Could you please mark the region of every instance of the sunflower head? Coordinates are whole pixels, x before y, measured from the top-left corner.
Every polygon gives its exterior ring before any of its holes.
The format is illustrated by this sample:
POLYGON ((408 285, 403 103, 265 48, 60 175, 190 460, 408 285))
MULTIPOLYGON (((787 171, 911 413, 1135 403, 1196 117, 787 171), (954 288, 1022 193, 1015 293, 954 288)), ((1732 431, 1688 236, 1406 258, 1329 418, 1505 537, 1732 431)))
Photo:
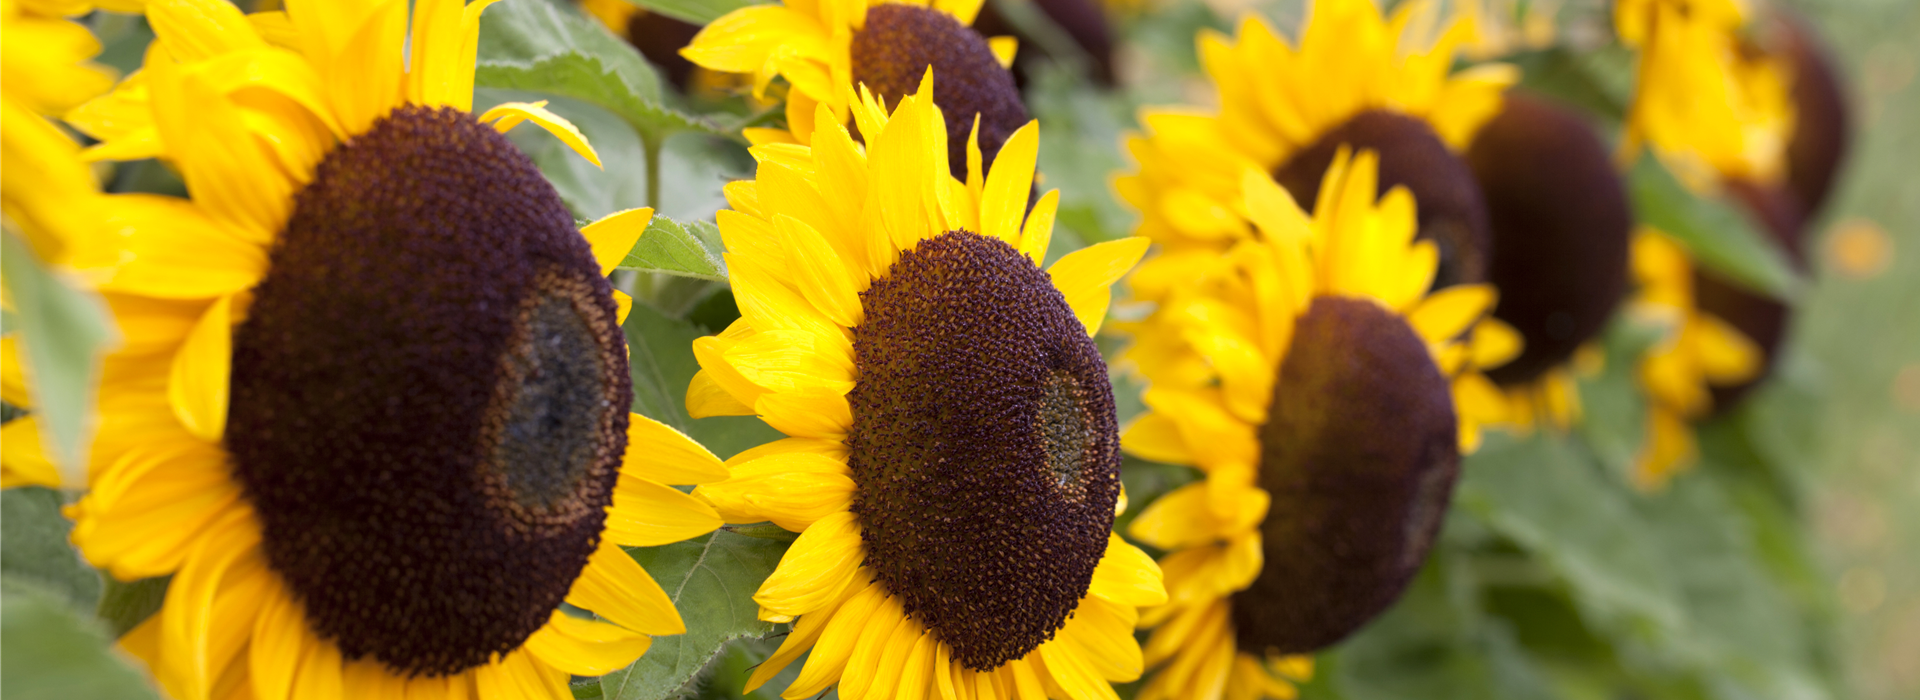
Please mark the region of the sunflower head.
MULTIPOLYGON (((1205 30, 1198 41, 1202 63, 1219 92, 1219 114, 1149 110, 1141 116, 1149 135, 1129 139, 1127 146, 1139 163, 1140 172, 1115 181, 1120 194, 1144 214, 1139 233, 1180 252, 1217 251, 1254 234, 1241 202, 1240 174, 1249 169, 1271 174, 1301 203, 1316 203, 1329 165, 1341 148, 1373 150, 1379 156, 1379 195, 1394 187, 1407 187, 1420 202, 1419 235, 1438 244, 1443 264, 1436 279, 1443 285, 1484 280, 1489 236, 1484 202, 1459 154, 1482 124, 1499 110, 1501 91, 1518 77, 1511 65, 1488 64, 1451 74, 1456 48, 1472 31, 1466 22, 1452 22, 1431 40, 1412 29, 1415 17, 1434 10, 1429 2, 1402 3, 1389 18, 1368 0, 1317 0, 1296 46, 1275 33, 1264 21, 1251 15, 1241 21, 1236 38, 1205 30)), ((1157 299, 1180 273, 1142 272, 1134 286, 1143 296, 1157 299)))
POLYGON ((787 106, 788 132, 749 131, 755 142, 809 142, 816 129, 816 105, 825 105, 833 120, 848 124, 862 89, 871 91, 890 108, 918 88, 922 75, 930 70, 941 87, 934 98, 945 116, 950 163, 954 177, 965 177, 967 136, 978 121, 982 161, 991 165, 1008 137, 1030 119, 1008 67, 1015 51, 1012 38, 987 39, 969 27, 980 10, 983 0, 941 0, 937 2, 868 3, 863 0, 827 0, 816 3, 753 6, 728 13, 705 28, 681 54, 698 65, 715 70, 753 74, 758 95, 775 76, 783 76, 791 85, 787 106))
POLYGON ((506 137, 458 109, 399 107, 327 156, 299 196, 233 340, 231 408, 224 438, 237 475, 260 514, 266 558, 304 602, 311 625, 350 658, 370 655, 395 668, 440 675, 484 664, 491 655, 511 651, 547 621, 596 547, 625 448, 630 384, 612 290, 554 190, 506 137), (500 584, 484 584, 499 570, 522 572, 500 584), (385 601, 386 614, 366 615, 368 599, 385 601))
POLYGON ((1110 383, 1092 335, 1105 313, 1111 284, 1145 251, 1145 240, 1112 242, 1077 251, 1041 269, 1059 196, 1049 191, 1028 211, 1039 132, 1031 121, 1011 135, 996 165, 987 171, 977 138, 966 142, 964 181, 949 175, 946 122, 934 96, 935 71, 927 71, 919 88, 892 108, 865 90, 854 114, 864 148, 821 107, 809 145, 759 144, 757 178, 728 187, 732 206, 719 217, 742 319, 722 333, 694 344, 703 369, 688 391, 692 415, 755 414, 791 437, 736 456, 736 478, 697 490, 731 522, 771 521, 801 534, 755 597, 763 619, 795 622, 795 631, 750 682, 756 687, 808 649, 810 659, 786 695, 812 695, 836 683, 851 698, 901 687, 917 694, 950 689, 961 697, 1012 697, 1055 687, 1086 695, 1140 674, 1127 659, 1135 606, 1165 601, 1149 559, 1110 533, 1119 500, 1117 432, 1110 383))
POLYGON ((1495 316, 1514 327, 1524 337, 1524 351, 1511 362, 1487 373, 1507 388, 1531 383, 1564 364, 1604 327, 1626 289, 1632 212, 1609 151, 1593 128, 1578 114, 1537 97, 1509 92, 1502 113, 1481 130, 1466 155, 1489 207, 1494 246, 1489 281, 1504 293, 1495 316))
POLYGON ((1628 114, 1623 150, 1631 154, 1643 143, 1649 146, 1691 186, 1702 191, 1713 188, 1716 181, 1747 180, 1765 184, 1776 184, 1784 177, 1786 145, 1795 127, 1794 107, 1788 90, 1792 67, 1786 59, 1742 49, 1740 35, 1748 14, 1735 0, 1644 0, 1618 4, 1615 14, 1616 30, 1625 42, 1640 49, 1636 94, 1628 114))
POLYGON ((173 697, 289 697, 295 684, 325 697, 499 698, 564 695, 569 675, 600 675, 633 662, 656 635, 685 632, 670 600, 620 547, 664 544, 709 532, 720 524, 714 510, 666 484, 722 480, 726 467, 682 434, 626 410, 632 395, 621 320, 629 303, 605 279, 650 220, 651 210, 624 211, 582 230, 537 167, 502 134, 519 122, 534 121, 594 160, 579 131, 538 104, 509 103, 477 116, 469 112, 478 21, 486 2, 369 0, 289 3, 289 11, 244 15, 226 0, 155 0, 147 9, 157 37, 139 74, 74 113, 76 125, 100 138, 91 158, 161 157, 179 170, 193 196, 109 195, 91 215, 116 239, 81 262, 128 337, 103 366, 88 496, 73 506, 73 541, 93 564, 124 580, 171 575, 164 606, 122 640, 173 697))
POLYGON ((1498 392, 1476 367, 1496 365, 1517 350, 1517 340, 1487 317, 1495 296, 1487 285, 1459 285, 1429 293, 1440 262, 1436 244, 1416 239, 1415 197, 1400 186, 1378 197, 1378 156, 1342 150, 1333 157, 1310 215, 1262 170, 1243 171, 1241 204, 1255 233, 1219 254, 1177 262, 1195 281, 1172 289, 1150 318, 1134 327, 1136 344, 1126 354, 1152 382, 1144 397, 1149 411, 1122 436, 1125 449, 1144 458, 1199 467, 1206 477, 1156 500, 1131 526, 1131 535, 1170 553, 1163 561, 1172 603, 1148 614, 1148 626, 1163 625, 1146 647, 1148 664, 1173 659, 1141 697, 1190 697, 1206 687, 1198 668, 1233 668, 1226 683, 1249 696, 1283 694, 1289 655, 1312 652, 1343 638, 1391 605, 1423 563, 1450 500, 1461 454, 1477 443, 1480 425, 1503 408, 1498 392))
POLYGON ((1258 485, 1273 498, 1260 529, 1267 560, 1276 563, 1231 598, 1238 647, 1255 652, 1289 654, 1315 651, 1340 640, 1391 604, 1424 562, 1444 516, 1458 470, 1460 450, 1450 384, 1433 361, 1425 343, 1403 317, 1373 300, 1341 296, 1318 297, 1295 321, 1294 340, 1280 366, 1267 421, 1259 429, 1261 456, 1258 485))

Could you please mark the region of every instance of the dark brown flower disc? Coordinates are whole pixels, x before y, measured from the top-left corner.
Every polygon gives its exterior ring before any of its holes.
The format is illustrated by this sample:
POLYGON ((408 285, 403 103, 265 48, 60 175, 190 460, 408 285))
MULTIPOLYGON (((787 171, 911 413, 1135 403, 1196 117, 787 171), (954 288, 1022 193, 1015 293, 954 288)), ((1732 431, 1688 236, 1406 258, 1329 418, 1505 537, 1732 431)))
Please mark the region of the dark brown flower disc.
POLYGON ((920 243, 861 295, 866 318, 853 332, 859 378, 849 397, 854 421, 846 442, 857 494, 851 509, 859 518, 868 552, 865 563, 911 616, 952 648, 952 658, 976 670, 989 670, 1027 654, 1053 636, 1086 593, 1109 536, 1118 492, 1119 448, 1110 383, 1100 353, 1046 273, 1004 241, 957 230, 920 243))
POLYGON ((686 90, 695 65, 678 52, 688 45, 701 29, 699 26, 655 12, 643 11, 634 13, 629 19, 626 29, 626 38, 645 58, 659 68, 676 87, 686 90))
MULTIPOLYGON (((1770 373, 1787 330, 1792 310, 1783 302, 1732 281, 1696 263, 1694 279, 1695 303, 1700 310, 1724 320, 1754 341, 1762 353, 1762 368, 1751 380, 1733 385, 1712 387, 1714 411, 1718 413, 1731 409, 1756 385, 1770 373)), ((1797 269, 1805 270, 1803 242, 1804 214, 1797 196, 1782 187, 1737 180, 1725 183, 1728 193, 1743 206, 1761 233, 1782 250, 1797 269)))
POLYGON ((1524 94, 1508 92, 1502 112, 1481 129, 1466 156, 1486 200, 1493 246, 1487 280, 1501 292, 1495 316, 1513 326, 1524 337, 1524 352, 1507 364, 1487 372, 1499 384, 1529 383, 1546 370, 1567 361, 1582 344, 1602 330, 1626 289, 1633 213, 1607 147, 1584 118, 1572 111, 1524 94))
MULTIPOLYGON (((1078 46, 1088 63, 1087 70, 1094 81, 1104 87, 1112 87, 1116 81, 1113 58, 1113 32, 1102 4, 1097 0, 1034 0, 1033 4, 1041 13, 1078 46)), ((1042 61, 1056 58, 1049 54, 1043 44, 1002 16, 996 3, 985 2, 972 26, 982 35, 988 37, 1007 35, 1017 36, 1021 45, 1012 68, 1017 82, 1023 89, 1031 79, 1042 61)))
POLYGON ((1808 20, 1776 7, 1770 24, 1776 51, 1783 53, 1792 67, 1790 98, 1795 112, 1794 128, 1787 147, 1787 175, 1789 186, 1799 199, 1803 211, 1810 218, 1822 208, 1830 194, 1852 139, 1848 102, 1841 75, 1816 30, 1808 20))
POLYGON ((1459 469, 1458 437, 1450 386, 1430 357, 1425 345, 1404 319, 1372 300, 1321 296, 1297 321, 1291 346, 1281 366, 1267 423, 1260 428, 1259 484, 1273 499, 1261 527, 1265 565, 1252 585, 1231 597, 1232 619, 1239 649, 1255 653, 1310 653, 1339 641, 1391 606, 1420 568, 1438 533, 1459 469))
POLYGON ((224 439, 236 474, 259 519, 267 563, 290 587, 312 629, 352 660, 371 656, 399 674, 454 675, 517 648, 548 620, 596 549, 624 449, 631 390, 624 344, 609 286, 557 193, 510 141, 463 110, 402 107, 327 155, 295 201, 294 211, 270 254, 271 266, 234 338, 230 413, 224 439))
POLYGON ((1355 150, 1372 150, 1379 154, 1378 178, 1380 195, 1397 186, 1407 186, 1416 200, 1419 240, 1434 240, 1442 257, 1433 288, 1486 281, 1491 238, 1485 202, 1470 168, 1463 159, 1451 151, 1424 120, 1391 111, 1369 111, 1360 113, 1292 156, 1274 172, 1274 178, 1309 212, 1315 204, 1323 176, 1342 145, 1355 150))
POLYGON ((934 103, 941 108, 947 125, 950 170, 958 178, 966 177, 966 148, 977 114, 979 118, 979 142, 984 164, 989 167, 1006 140, 1030 119, 1011 74, 997 62, 984 37, 945 12, 922 6, 890 3, 868 7, 864 27, 854 33, 851 45, 852 76, 856 86, 864 84, 893 109, 900 99, 915 92, 930 65, 934 74, 934 103))

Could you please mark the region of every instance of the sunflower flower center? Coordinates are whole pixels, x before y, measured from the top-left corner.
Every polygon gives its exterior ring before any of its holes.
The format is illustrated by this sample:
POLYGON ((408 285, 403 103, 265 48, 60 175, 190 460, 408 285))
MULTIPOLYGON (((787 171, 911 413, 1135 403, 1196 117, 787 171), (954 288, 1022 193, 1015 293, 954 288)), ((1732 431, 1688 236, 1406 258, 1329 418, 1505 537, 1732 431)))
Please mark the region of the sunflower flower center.
POLYGON ((990 166, 1007 139, 1030 119, 1010 72, 1000 66, 984 37, 949 14, 929 7, 888 3, 868 8, 864 27, 854 33, 851 45, 852 75, 855 85, 864 84, 892 110, 905 95, 914 94, 930 65, 935 75, 935 101, 946 119, 950 167, 957 178, 965 179, 967 140, 978 114, 980 147, 984 165, 990 166))
POLYGON ((1266 566, 1251 586, 1232 595, 1232 619, 1240 649, 1290 654, 1312 652, 1343 638, 1393 603, 1420 567, 1438 532, 1458 469, 1457 434, 1450 387, 1428 354, 1424 343, 1400 316, 1370 300, 1322 296, 1297 320, 1293 343, 1281 365, 1267 423, 1259 429, 1262 450, 1259 481, 1273 499, 1261 528, 1266 566))
POLYGON ((1097 349, 1045 272, 1003 241, 955 230, 920 243, 861 295, 866 319, 855 329, 854 346, 860 377, 849 397, 855 419, 847 441, 857 493, 852 509, 862 522, 868 565, 911 615, 951 648, 954 659, 976 670, 988 670, 1024 656, 1052 637, 1088 590, 1093 570, 1104 553, 1118 493, 1118 442, 1110 384, 1097 349))
POLYGON ((299 195, 245 320, 235 331, 227 443, 238 478, 259 516, 266 559, 299 599, 310 627, 351 659, 372 656, 399 674, 457 674, 520 646, 555 610, 596 547, 624 447, 630 379, 610 288, 554 190, 511 142, 464 111, 408 106, 397 110, 328 155, 299 195))
POLYGON ((1379 195, 1396 186, 1406 186, 1416 200, 1418 239, 1435 241, 1441 256, 1433 288, 1485 281, 1491 242, 1486 206, 1469 166, 1440 140, 1427 121, 1388 111, 1363 111, 1291 157, 1274 172, 1274 179, 1309 210, 1315 205, 1322 178, 1341 147, 1379 152, 1379 195))

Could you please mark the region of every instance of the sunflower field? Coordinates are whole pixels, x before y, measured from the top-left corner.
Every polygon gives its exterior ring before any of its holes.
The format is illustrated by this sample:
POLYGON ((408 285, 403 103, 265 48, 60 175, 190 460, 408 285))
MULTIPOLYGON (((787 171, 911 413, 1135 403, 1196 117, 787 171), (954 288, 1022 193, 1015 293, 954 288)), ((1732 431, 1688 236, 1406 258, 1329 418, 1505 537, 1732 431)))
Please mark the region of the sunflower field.
POLYGON ((1310 700, 1891 700, 1920 697, 1920 184, 1920 3, 1876 0, 0 0, 0 282, 0 698, 114 700, 499 699, 1310 700))

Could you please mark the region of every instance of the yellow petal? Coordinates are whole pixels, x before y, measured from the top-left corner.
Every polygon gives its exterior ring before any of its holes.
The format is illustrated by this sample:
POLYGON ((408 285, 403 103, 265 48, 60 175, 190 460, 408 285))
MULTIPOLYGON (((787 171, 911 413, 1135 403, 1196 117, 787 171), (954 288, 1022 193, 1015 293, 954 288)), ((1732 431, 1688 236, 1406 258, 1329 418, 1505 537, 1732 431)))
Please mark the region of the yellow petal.
POLYGON ((843 395, 852 390, 854 384, 851 364, 847 357, 833 348, 817 347, 818 336, 810 332, 781 330, 760 332, 726 350, 725 360, 746 379, 759 386, 782 395, 810 396, 843 395))
POLYGON ((699 443, 670 426, 640 414, 630 413, 629 418, 627 457, 622 467, 623 474, 664 484, 701 484, 725 480, 731 475, 724 463, 699 443))
POLYGON ((1118 604, 1145 607, 1164 604, 1168 597, 1162 582, 1161 570, 1145 552, 1121 539, 1117 534, 1110 533, 1109 540, 1105 553, 1094 571, 1088 594, 1118 604))
POLYGON ((844 395, 824 395, 812 396, 766 393, 755 400, 755 412, 769 425, 791 437, 814 438, 838 441, 844 439, 853 422, 850 405, 844 395))
POLYGON ((989 48, 1002 68, 1010 69, 1018 48, 1018 38, 1011 36, 997 36, 988 38, 989 48))
POLYGON ((651 576, 620 547, 612 541, 603 539, 565 598, 570 603, 588 610, 630 630, 651 635, 669 635, 685 633, 685 627, 673 603, 651 576))
POLYGON ((603 276, 610 274, 625 258, 648 227, 655 211, 650 206, 616 212, 600 219, 581 229, 581 233, 588 241, 603 276))
POLYGON ((791 617, 805 614, 819 609, 839 595, 852 580, 854 572, 864 563, 865 553, 856 516, 843 511, 818 520, 798 537, 783 557, 775 572, 769 576, 754 595, 754 600, 767 612, 791 617))
POLYGON ((1032 186, 1038 147, 1038 121, 1030 121, 1008 137, 987 175, 982 196, 979 233, 1018 246, 1021 242, 1021 225, 1032 186))
POLYGON ((1417 333, 1432 346, 1458 339, 1493 308, 1497 295, 1490 285, 1475 284, 1449 287, 1431 294, 1408 315, 1408 321, 1417 333))
POLYGON ((618 481, 607 517, 603 537, 623 546, 632 547, 658 546, 686 540, 712 532, 724 523, 711 506, 674 488, 649 480, 623 474, 618 481))
POLYGON ((1475 326, 1471 340, 1471 361, 1475 367, 1486 369, 1502 366, 1520 354, 1523 350, 1524 340, 1517 330, 1496 318, 1488 317, 1475 326))
POLYGON ((1164 415, 1157 412, 1149 412, 1139 418, 1122 433, 1122 447, 1129 453, 1148 460, 1178 465, 1193 465, 1195 460, 1185 443, 1176 424, 1164 415))
POLYGON ((1063 256, 1047 271, 1090 336, 1097 333, 1111 301, 1111 285, 1130 270, 1146 251, 1151 242, 1138 236, 1094 245, 1063 256))
POLYGON ((234 296, 225 296, 213 303, 193 328, 172 364, 168 394, 175 415, 190 433, 208 442, 219 443, 226 427, 231 369, 234 296))
POLYGON ((716 381, 712 373, 702 369, 691 381, 686 395, 685 406, 690 416, 695 419, 716 416, 734 416, 753 415, 753 408, 730 393, 716 381))
POLYGON ((780 237, 781 250, 789 256, 788 263, 801 293, 819 311, 834 322, 846 327, 858 326, 864 316, 859 294, 864 273, 848 265, 820 233, 803 221, 784 214, 776 214, 774 218, 775 229, 780 237))
POLYGON ((522 121, 531 121, 556 137, 598 168, 603 168, 600 158, 584 136, 571 122, 551 112, 544 108, 545 100, 536 103, 514 102, 503 103, 490 109, 478 118, 482 123, 499 120, 494 127, 503 134, 522 121))
POLYGON ((572 617, 557 610, 551 613, 549 622, 526 640, 525 648, 540 661, 551 667, 577 676, 599 676, 628 666, 645 653, 652 641, 648 636, 630 631, 613 624, 572 617))

